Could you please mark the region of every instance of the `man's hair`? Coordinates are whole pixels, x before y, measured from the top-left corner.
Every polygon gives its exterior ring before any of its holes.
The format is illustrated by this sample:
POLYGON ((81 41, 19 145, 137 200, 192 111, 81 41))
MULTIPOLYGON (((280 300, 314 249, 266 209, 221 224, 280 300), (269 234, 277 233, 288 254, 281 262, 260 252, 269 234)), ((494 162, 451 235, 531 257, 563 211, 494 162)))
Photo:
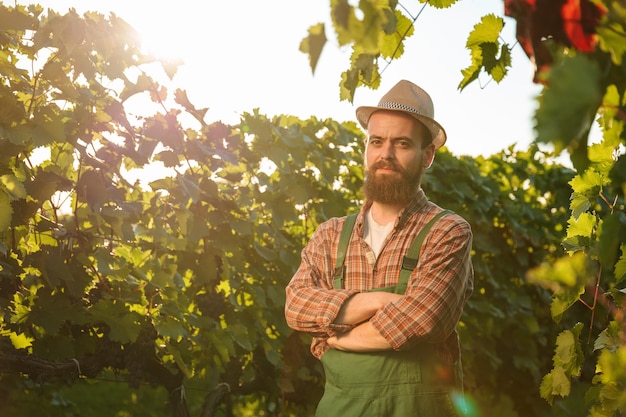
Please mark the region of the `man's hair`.
POLYGON ((421 149, 425 149, 427 147, 433 142, 433 138, 431 133, 427 127, 421 122, 416 120, 416 122, 420 125, 422 133, 422 140, 421 149))

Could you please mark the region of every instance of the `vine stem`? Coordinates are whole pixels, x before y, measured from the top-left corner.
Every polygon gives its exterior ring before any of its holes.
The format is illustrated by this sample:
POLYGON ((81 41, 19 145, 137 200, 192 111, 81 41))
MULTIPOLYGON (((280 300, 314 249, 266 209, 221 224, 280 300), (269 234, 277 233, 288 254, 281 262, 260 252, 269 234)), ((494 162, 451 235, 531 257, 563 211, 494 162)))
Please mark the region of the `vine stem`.
POLYGON ((596 282, 593 299, 593 303, 591 307, 591 319, 589 325, 589 332, 588 339, 587 343, 590 344, 592 335, 593 325, 595 318, 596 308, 598 301, 598 297, 600 286, 600 281, 602 273, 602 265, 600 264, 599 270, 597 276, 596 282))

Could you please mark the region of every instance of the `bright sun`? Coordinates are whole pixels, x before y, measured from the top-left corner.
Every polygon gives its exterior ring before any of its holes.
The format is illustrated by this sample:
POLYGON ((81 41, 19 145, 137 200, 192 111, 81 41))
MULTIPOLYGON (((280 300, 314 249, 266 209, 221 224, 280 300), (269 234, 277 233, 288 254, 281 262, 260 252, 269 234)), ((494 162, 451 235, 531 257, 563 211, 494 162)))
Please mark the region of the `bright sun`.
MULTIPOLYGON (((189 42, 188 35, 192 21, 192 14, 187 10, 185 16, 181 13, 179 8, 172 8, 171 3, 167 10, 159 10, 159 14, 151 14, 147 17, 143 19, 138 19, 131 21, 127 20, 130 25, 139 33, 143 45, 146 51, 160 59, 167 60, 177 60, 184 59, 188 54, 193 53, 193 48, 196 47, 195 42, 189 42)), ((125 8, 125 15, 131 16, 135 16, 140 12, 140 8, 132 2, 126 2, 129 3, 125 8)))

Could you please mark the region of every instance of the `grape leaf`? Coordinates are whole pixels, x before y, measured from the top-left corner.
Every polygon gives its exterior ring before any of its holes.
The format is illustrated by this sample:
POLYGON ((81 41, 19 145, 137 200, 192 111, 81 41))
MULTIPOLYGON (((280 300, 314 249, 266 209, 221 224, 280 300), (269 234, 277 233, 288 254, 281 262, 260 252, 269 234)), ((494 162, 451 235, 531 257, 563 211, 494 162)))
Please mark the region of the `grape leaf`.
POLYGON ((501 80, 506 71, 506 67, 510 65, 510 54, 505 46, 500 49, 499 37, 504 25, 503 18, 490 14, 482 17, 481 22, 475 25, 466 42, 466 48, 470 50, 471 62, 470 66, 462 70, 463 78, 458 87, 461 90, 478 77, 483 68, 498 81, 501 80), (496 55, 502 51, 500 58, 496 55))
POLYGON ((327 41, 325 33, 325 27, 324 23, 320 23, 311 26, 308 30, 308 36, 301 41, 299 48, 301 52, 308 54, 310 66, 313 74, 314 73, 322 51, 327 41))
POLYGON ((555 368, 562 368, 568 377, 575 376, 579 376, 582 369, 582 364, 584 359, 581 346, 578 340, 583 327, 583 323, 578 323, 570 330, 565 330, 557 336, 555 353, 553 360, 555 368))
POLYGON ((583 213, 576 219, 571 217, 568 221, 567 236, 569 237, 580 236, 588 238, 592 236, 593 233, 596 226, 597 219, 594 215, 587 213, 583 213))
POLYGON ((550 71, 546 87, 540 100, 540 105, 535 115, 537 136, 537 142, 554 144, 557 154, 566 148, 575 149, 587 139, 585 135, 589 130, 604 93, 600 84, 600 69, 597 63, 582 55, 571 56, 565 57, 550 71))
POLYGON ((540 396, 551 404, 552 404, 555 396, 559 396, 564 397, 570 394, 571 387, 571 383, 563 368, 554 368, 550 373, 544 376, 540 386, 540 396))
POLYGON ((622 280, 626 279, 626 244, 622 243, 620 247, 621 251, 621 255, 618 261, 615 265, 614 271, 616 279, 616 283, 620 283, 622 280))
POLYGON ((623 56, 626 52, 626 42, 623 41, 626 37, 626 33, 624 25, 622 22, 612 22, 607 25, 600 26, 597 31, 598 35, 598 41, 601 49, 610 53, 613 63, 618 66, 622 65, 623 56))
POLYGON ((11 204, 10 199, 7 193, 0 191, 0 232, 4 231, 4 230, 8 229, 11 224, 11 222, 13 211, 11 204))
POLYGON ((6 174, 1 176, 0 177, 0 184, 4 187, 2 187, 8 194, 12 200, 24 198, 28 195, 23 184, 13 175, 6 174))
POLYGON ((248 328, 242 324, 237 323, 233 324, 230 324, 227 329, 230 334, 235 342, 248 351, 252 351, 253 347, 248 328))
POLYGON ((136 341, 139 335, 141 329, 140 322, 140 316, 136 313, 128 311, 123 304, 114 300, 107 299, 99 301, 89 309, 89 313, 92 317, 93 322, 103 322, 107 324, 109 329, 109 338, 120 343, 132 343, 136 341))

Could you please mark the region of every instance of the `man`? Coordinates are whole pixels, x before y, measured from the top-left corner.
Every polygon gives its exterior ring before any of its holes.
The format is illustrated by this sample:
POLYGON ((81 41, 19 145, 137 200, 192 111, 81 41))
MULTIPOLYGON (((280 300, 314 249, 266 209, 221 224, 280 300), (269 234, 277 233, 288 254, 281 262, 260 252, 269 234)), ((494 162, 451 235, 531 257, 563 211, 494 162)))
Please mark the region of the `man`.
POLYGON ((428 201, 420 186, 422 174, 433 162, 435 151, 445 143, 447 133, 435 119, 432 99, 423 89, 404 79, 383 96, 377 106, 358 107, 355 116, 368 135, 365 156, 364 204, 356 219, 353 232, 341 240, 344 225, 350 231, 347 218, 333 218, 320 225, 303 251, 301 265, 287 287, 286 318, 290 327, 313 335, 311 351, 323 364, 326 376, 325 390, 316 412, 317 417, 339 417, 371 416, 384 417, 455 416, 460 414, 455 404, 455 393, 461 393, 460 350, 456 328, 466 301, 473 289, 473 270, 470 258, 472 235, 468 222, 452 212, 436 218, 444 209, 428 201), (422 229, 424 234, 412 262, 407 254, 422 229))

